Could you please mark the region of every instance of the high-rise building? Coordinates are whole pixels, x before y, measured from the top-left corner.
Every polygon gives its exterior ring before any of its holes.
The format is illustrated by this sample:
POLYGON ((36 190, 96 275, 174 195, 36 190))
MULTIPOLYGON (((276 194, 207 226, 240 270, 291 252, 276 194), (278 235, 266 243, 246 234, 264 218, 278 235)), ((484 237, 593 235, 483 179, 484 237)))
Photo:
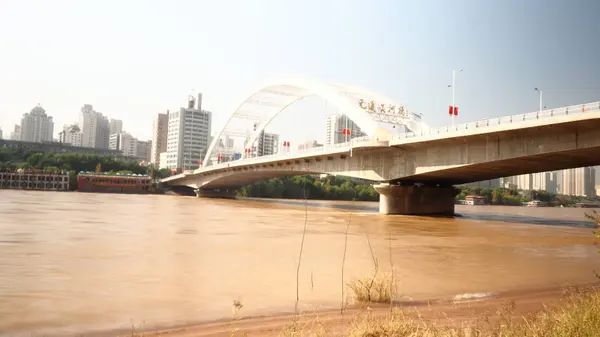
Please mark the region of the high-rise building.
POLYGON ((586 169, 585 184, 585 195, 589 197, 593 197, 597 196, 595 187, 596 181, 595 176, 596 178, 596 169, 593 167, 587 167, 586 169))
POLYGON ((2 136, 2 130, 0 127, 0 139, 4 138, 2 136))
POLYGON ((525 190, 527 191, 532 190, 532 184, 533 180, 532 178, 532 174, 525 174, 521 175, 517 175, 517 181, 516 186, 517 184, 517 189, 525 190))
POLYGON ((150 162, 151 156, 152 142, 151 140, 146 141, 142 141, 138 140, 137 141, 136 157, 147 162, 150 162))
POLYGON ((130 134, 128 133, 120 133, 119 136, 119 149, 125 157, 137 157, 137 146, 138 140, 130 134))
MULTIPOLYGON (((233 148, 234 146, 234 139, 231 139, 229 135, 225 135, 223 141, 223 146, 226 148, 233 148)), ((212 138, 211 141, 212 143, 212 138)))
POLYGON ((486 180, 482 181, 467 183, 459 185, 460 186, 476 187, 485 188, 491 189, 500 187, 500 180, 502 179, 489 179, 491 180, 486 180))
POLYGON ((159 113, 153 120, 152 146, 151 149, 151 159, 150 161, 156 168, 161 167, 160 160, 160 153, 166 152, 167 147, 168 125, 169 112, 168 110, 165 114, 159 113))
POLYGON ((257 141, 257 147, 258 156, 262 156, 271 155, 275 154, 279 152, 279 135, 272 133, 267 133, 263 130, 259 135, 257 141))
POLYGON ((82 146, 85 147, 105 149, 108 149, 110 131, 109 120, 99 112, 94 111, 92 105, 86 104, 82 107, 80 115, 79 124, 82 134, 82 146))
MULTIPOLYGON (((251 145, 250 142, 251 134, 247 135, 244 144, 244 148, 250 151, 246 156, 252 157, 270 155, 278 153, 280 149, 279 138, 279 134, 270 133, 266 133, 264 130, 259 133, 257 137, 251 145)), ((222 148, 224 147, 222 138, 217 145, 222 148)), ((255 122, 253 131, 256 132, 259 124, 255 122)), ((224 140, 228 141, 228 137, 224 140)), ((234 151, 230 152, 233 153, 234 151)))
POLYGON ((128 133, 122 132, 123 133, 111 134, 109 138, 109 150, 117 150, 121 152, 123 156, 130 157, 137 157, 137 139, 128 133))
POLYGON ((595 196, 595 191, 594 187, 595 183, 595 169, 592 167, 582 167, 578 168, 563 170, 562 175, 561 193, 566 195, 583 196, 595 196))
POLYGON ((14 129, 13 130, 10 134, 10 139, 13 140, 20 140, 21 129, 20 125, 14 125, 14 129))
POLYGON ((112 119, 110 119, 109 126, 109 135, 114 134, 122 133, 123 131, 123 124, 122 120, 112 119))
POLYGON ((108 149, 111 150, 120 150, 120 138, 121 134, 119 133, 115 134, 111 134, 109 137, 109 142, 108 149))
POLYGON ((24 114, 21 121, 20 134, 20 140, 32 142, 51 142, 53 139, 53 135, 54 125, 52 117, 47 115, 44 109, 39 104, 29 112, 24 114))
POLYGON ((161 164, 157 167, 160 169, 167 169, 167 152, 162 152, 158 155, 160 156, 159 160, 159 164, 161 164))
POLYGON ((198 94, 198 101, 192 96, 189 97, 187 108, 180 108, 180 110, 169 114, 168 118, 167 153, 167 168, 188 170, 198 168, 210 145, 209 141, 211 133, 211 125, 212 115, 210 111, 202 110, 202 94, 198 94))
POLYGON ((353 138, 361 137, 366 135, 356 123, 355 123, 345 115, 336 114, 326 117, 325 122, 325 145, 331 145, 341 143, 348 141, 353 138), (344 129, 349 130, 349 135, 344 133, 344 129))
POLYGON ((558 193, 558 188, 559 184, 558 179, 558 173, 556 172, 550 172, 550 181, 547 189, 545 190, 547 191, 554 194, 558 193))
POLYGON ((131 157, 146 161, 150 161, 151 141, 140 141, 127 132, 120 132, 122 133, 111 134, 109 138, 109 150, 115 150, 119 151, 126 157, 131 157))
POLYGON ((541 172, 537 173, 531 174, 532 178, 532 184, 531 189, 534 190, 538 190, 547 191, 550 185, 551 177, 551 172, 541 172))

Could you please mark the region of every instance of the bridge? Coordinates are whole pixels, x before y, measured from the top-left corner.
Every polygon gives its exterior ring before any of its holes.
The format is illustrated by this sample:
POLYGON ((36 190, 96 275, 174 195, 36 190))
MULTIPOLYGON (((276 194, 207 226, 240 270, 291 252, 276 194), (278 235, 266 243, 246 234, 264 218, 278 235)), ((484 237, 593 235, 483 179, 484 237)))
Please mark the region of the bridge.
POLYGON ((334 174, 370 180, 376 183, 375 188, 380 194, 380 214, 454 214, 454 192, 453 185, 522 174, 558 170, 577 167, 600 165, 600 102, 596 102, 437 128, 431 128, 420 121, 420 116, 410 113, 404 108, 391 123, 382 116, 359 106, 358 102, 363 96, 370 102, 376 101, 388 106, 401 107, 389 99, 355 87, 300 81, 290 81, 261 88, 241 104, 212 143, 204 160, 206 166, 161 180, 169 186, 186 186, 195 190, 198 196, 211 197, 232 197, 236 189, 251 183, 269 178, 307 174, 334 174), (260 123, 251 138, 250 145, 278 113, 304 96, 317 95, 336 105, 366 132, 368 136, 351 139, 347 142, 308 149, 284 151, 273 155, 252 157, 248 155, 238 160, 220 163, 212 162, 216 144, 234 120, 241 115, 245 104, 257 102, 257 97, 266 92, 284 97, 282 102, 269 101, 270 113, 260 116, 260 123))

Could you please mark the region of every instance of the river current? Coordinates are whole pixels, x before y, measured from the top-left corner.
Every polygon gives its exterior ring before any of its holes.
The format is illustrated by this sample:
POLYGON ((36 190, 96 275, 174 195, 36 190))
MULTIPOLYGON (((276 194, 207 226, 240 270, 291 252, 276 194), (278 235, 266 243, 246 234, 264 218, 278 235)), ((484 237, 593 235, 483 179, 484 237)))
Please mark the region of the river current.
POLYGON ((296 270, 305 220, 307 227, 299 279, 300 306, 308 310, 340 307, 341 275, 346 226, 350 222, 345 260, 344 280, 367 276, 374 270, 369 241, 382 272, 394 269, 401 293, 408 299, 448 298, 462 294, 534 289, 595 281, 593 271, 600 268, 600 261, 589 221, 584 218, 585 209, 476 206, 457 206, 457 218, 443 218, 378 215, 376 203, 311 201, 306 208, 303 201, 220 200, 158 195, 128 195, 0 190, 0 334, 22 336, 75 334, 135 327, 152 328, 231 318, 233 300, 244 304, 238 315, 250 316, 294 311, 296 296, 296 270))

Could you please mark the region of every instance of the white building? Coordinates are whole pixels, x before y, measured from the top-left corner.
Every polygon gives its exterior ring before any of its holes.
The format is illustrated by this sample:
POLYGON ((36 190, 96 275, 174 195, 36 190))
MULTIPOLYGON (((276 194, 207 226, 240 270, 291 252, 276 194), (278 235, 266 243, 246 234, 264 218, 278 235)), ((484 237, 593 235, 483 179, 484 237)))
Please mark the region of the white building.
POLYGON ((556 172, 549 172, 550 174, 550 181, 547 189, 545 190, 547 191, 554 194, 558 193, 558 188, 559 184, 558 179, 558 173, 556 172))
POLYGON ((589 197, 593 197, 597 196, 595 185, 596 185, 596 171, 595 167, 586 167, 586 174, 584 178, 585 180, 584 184, 585 188, 585 195, 589 197))
POLYGON ((557 180, 558 176, 557 172, 541 172, 537 173, 531 174, 532 178, 532 185, 531 190, 539 190, 546 191, 550 193, 557 193, 557 188, 558 184, 557 180))
POLYGON ((74 130, 72 125, 64 125, 63 128, 63 135, 64 143, 69 144, 73 146, 81 147, 82 143, 83 135, 81 131, 76 131, 74 130))
POLYGON ((154 118, 153 123, 152 143, 151 152, 151 158, 150 162, 156 167, 161 167, 160 156, 161 153, 166 152, 167 147, 168 125, 168 121, 169 111, 164 114, 160 113, 154 118))
POLYGON ((119 133, 119 146, 118 150, 126 157, 137 157, 137 146, 138 140, 129 133, 119 133))
POLYGON ((119 150, 120 142, 120 134, 111 134, 109 137, 109 144, 108 149, 111 150, 119 150))
POLYGON ((168 168, 167 165, 167 152, 161 152, 159 155, 159 164, 158 168, 160 169, 164 169, 168 168))
POLYGON ((188 106, 176 112, 170 113, 168 119, 167 151, 167 168, 188 170, 198 168, 210 145, 209 141, 211 132, 211 111, 202 110, 202 94, 199 93, 196 107, 196 99, 192 96, 189 97, 188 106))
POLYGON ((498 179, 494 179, 481 181, 468 183, 462 184, 458 186, 476 187, 485 188, 491 189, 501 187, 501 182, 500 184, 501 179, 500 178, 498 179))
POLYGON ((334 114, 325 118, 325 145, 331 145, 341 143, 348 141, 353 138, 361 137, 366 135, 360 128, 360 127, 345 115, 334 114), (350 134, 346 135, 343 131, 345 129, 350 130, 350 134))
POLYGON ((105 149, 108 149, 110 130, 109 122, 107 118, 100 113, 93 110, 92 105, 86 104, 82 107, 80 115, 79 124, 82 134, 82 146, 85 147, 105 149))
POLYGON ((112 119, 110 119, 109 126, 109 135, 121 133, 123 132, 123 124, 122 120, 112 119))
MULTIPOLYGON (((121 132, 123 133, 111 134, 109 138, 109 150, 115 150, 119 151, 126 157, 132 157, 146 160, 140 156, 138 152, 139 149, 138 144, 139 143, 138 139, 134 137, 130 134, 126 132, 121 132)), ((148 142, 144 142, 147 144, 143 144, 142 147, 143 154, 146 154, 148 145, 148 142)))
POLYGON ((30 113, 26 113, 22 116, 20 131, 20 140, 32 142, 51 142, 53 139, 53 135, 54 125, 52 117, 46 115, 45 110, 39 105, 31 109, 30 113))
POLYGON ((14 125, 14 129, 13 130, 10 134, 10 139, 13 140, 20 140, 21 128, 19 125, 14 125))
POLYGON ((547 191, 549 187, 550 183, 550 172, 538 172, 540 173, 535 173, 531 174, 532 180, 531 189, 534 190, 540 190, 547 191))
POLYGON ((1 140, 3 135, 2 134, 2 129, 0 129, 0 138, 1 140))
POLYGON ((518 189, 525 190, 527 191, 532 190, 533 183, 532 174, 524 174, 522 175, 518 175, 517 178, 517 182, 516 184, 518 189))
POLYGON ((561 194, 579 196, 586 196, 591 197, 596 195, 595 190, 595 169, 592 167, 581 167, 578 168, 563 170, 562 175, 561 194))

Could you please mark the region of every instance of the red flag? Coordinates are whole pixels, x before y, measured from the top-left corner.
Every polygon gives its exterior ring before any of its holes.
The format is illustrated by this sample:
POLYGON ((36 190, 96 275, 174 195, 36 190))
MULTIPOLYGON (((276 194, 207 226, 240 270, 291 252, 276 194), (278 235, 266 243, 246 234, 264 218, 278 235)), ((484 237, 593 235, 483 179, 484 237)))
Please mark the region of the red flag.
POLYGON ((346 129, 346 133, 347 135, 351 135, 351 129, 346 129))
POLYGON ((454 112, 454 116, 457 116, 458 114, 458 107, 455 106, 454 109, 453 114, 454 112))
POLYGON ((453 107, 454 108, 453 106, 449 106, 449 111, 448 109, 449 115, 453 115, 453 109, 454 111, 453 107))

